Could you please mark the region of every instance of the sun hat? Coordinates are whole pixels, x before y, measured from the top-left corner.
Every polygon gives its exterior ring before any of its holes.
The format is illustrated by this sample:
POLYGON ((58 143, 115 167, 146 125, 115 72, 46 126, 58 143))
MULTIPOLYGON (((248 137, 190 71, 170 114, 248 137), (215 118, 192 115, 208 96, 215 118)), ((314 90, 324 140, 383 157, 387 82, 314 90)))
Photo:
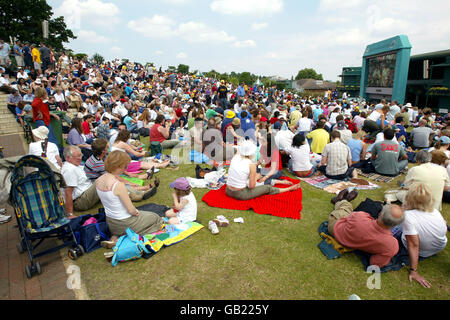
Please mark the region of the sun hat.
POLYGON ((206 115, 207 119, 209 119, 214 117, 218 114, 215 110, 211 109, 209 109, 206 111, 206 115))
POLYGON ((229 110, 227 113, 226 118, 231 119, 235 117, 236 115, 234 111, 229 110))
POLYGON ((241 124, 241 122, 239 118, 235 118, 232 123, 232 125, 236 125, 236 126, 241 124))
POLYGON ((447 145, 445 144, 450 144, 450 138, 446 136, 442 136, 442 138, 441 136, 439 140, 442 144, 447 145))
POLYGON ((41 126, 37 128, 32 130, 33 135, 39 139, 43 140, 44 139, 48 138, 49 130, 46 126, 41 126))
POLYGON ((260 122, 266 122, 269 120, 265 117, 261 117, 260 120, 260 122))
POLYGON ((239 153, 244 156, 250 156, 256 153, 257 149, 257 146, 250 140, 245 140, 239 147, 239 153))
POLYGON ((182 108, 182 113, 187 113, 188 111, 188 110, 184 108, 183 110, 182 108))
POLYGON ((180 190, 186 191, 190 189, 190 185, 188 180, 186 178, 182 177, 177 179, 171 183, 170 184, 170 188, 174 188, 180 190))

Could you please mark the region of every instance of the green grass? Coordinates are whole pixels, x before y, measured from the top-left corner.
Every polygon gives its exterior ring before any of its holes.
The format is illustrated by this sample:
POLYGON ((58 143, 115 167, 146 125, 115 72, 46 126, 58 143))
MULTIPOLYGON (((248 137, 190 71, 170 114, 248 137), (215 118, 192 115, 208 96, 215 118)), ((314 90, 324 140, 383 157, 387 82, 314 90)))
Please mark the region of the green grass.
MULTIPOLYGON (((97 250, 80 258, 76 262, 81 269, 82 278, 91 299, 192 299, 196 300, 213 299, 268 299, 272 300, 287 299, 346 299, 354 292, 363 299, 384 300, 419 299, 450 299, 450 246, 438 255, 419 263, 420 272, 432 285, 431 289, 422 288, 419 284, 408 282, 408 268, 381 274, 381 289, 370 290, 365 286, 370 275, 365 272, 358 256, 353 253, 346 253, 340 259, 327 260, 317 246, 321 239, 317 231, 320 224, 327 219, 334 206, 330 203, 331 194, 302 183, 303 197, 302 220, 284 219, 268 215, 259 215, 251 211, 238 211, 218 209, 207 206, 201 199, 208 189, 193 189, 198 205, 198 219, 206 227, 184 241, 164 249, 149 259, 141 259, 112 266, 103 258, 104 249, 97 250), (230 227, 220 229, 220 234, 213 236, 207 228, 208 221, 221 213, 230 220, 230 227), (245 223, 240 225, 231 221, 243 216, 245 223)), ((178 177, 185 176, 195 177, 195 165, 182 165, 178 171, 162 170, 157 174, 161 181, 157 194, 145 202, 172 205, 169 183, 178 177)), ((370 191, 362 191, 354 202, 355 206, 368 197, 374 200, 382 200, 385 190, 396 187, 398 178, 389 184, 378 183, 383 188, 370 191)), ((444 218, 450 222, 450 205, 444 204, 444 218)))

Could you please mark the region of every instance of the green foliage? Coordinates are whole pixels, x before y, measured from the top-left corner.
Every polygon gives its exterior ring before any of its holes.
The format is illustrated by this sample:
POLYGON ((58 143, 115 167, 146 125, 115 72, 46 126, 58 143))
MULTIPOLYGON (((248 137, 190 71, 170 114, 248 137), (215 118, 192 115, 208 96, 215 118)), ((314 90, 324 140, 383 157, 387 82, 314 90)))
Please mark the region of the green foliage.
POLYGON ((189 73, 189 66, 184 64, 179 64, 177 70, 178 73, 187 74, 189 73))
POLYGON ((76 59, 81 60, 82 60, 88 57, 88 55, 84 53, 78 53, 73 55, 76 59))
POLYGON ((8 42, 10 36, 15 37, 22 41, 28 41, 36 44, 43 42, 55 49, 60 50, 64 49, 63 44, 68 42, 72 39, 76 38, 72 31, 67 28, 63 17, 52 18, 53 14, 52 9, 44 0, 0 0, 0 37, 8 42), (44 40, 42 32, 42 22, 47 19, 49 26, 49 38, 44 40))
POLYGON ((105 60, 104 57, 97 53, 96 53, 91 57, 91 61, 92 61, 97 64, 101 64, 104 63, 105 60))
POLYGON ((301 70, 300 70, 295 78, 295 80, 308 79, 323 80, 323 78, 322 74, 318 74, 314 69, 310 68, 306 68, 301 70))
POLYGON ((167 71, 168 72, 177 72, 177 70, 175 66, 168 66, 167 71))

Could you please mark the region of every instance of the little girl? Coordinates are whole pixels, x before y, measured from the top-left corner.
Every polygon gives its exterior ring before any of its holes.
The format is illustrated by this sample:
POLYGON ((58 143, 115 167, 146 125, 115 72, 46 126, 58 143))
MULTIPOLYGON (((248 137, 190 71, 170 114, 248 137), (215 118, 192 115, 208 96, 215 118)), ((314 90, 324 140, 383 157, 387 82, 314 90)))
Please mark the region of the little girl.
POLYGON ((188 180, 185 178, 179 178, 170 184, 170 187, 175 189, 175 192, 171 195, 173 195, 174 203, 173 209, 168 210, 165 214, 168 219, 169 217, 169 224, 177 224, 196 221, 197 215, 197 204, 195 196, 192 192, 188 180))

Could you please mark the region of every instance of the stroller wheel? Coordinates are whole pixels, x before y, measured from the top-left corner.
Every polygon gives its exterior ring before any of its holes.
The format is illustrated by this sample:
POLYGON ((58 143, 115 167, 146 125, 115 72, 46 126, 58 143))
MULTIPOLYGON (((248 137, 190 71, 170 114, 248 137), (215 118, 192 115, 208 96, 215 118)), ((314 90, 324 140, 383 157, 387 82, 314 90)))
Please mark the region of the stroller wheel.
POLYGON ((79 257, 83 255, 84 255, 85 251, 83 247, 84 246, 79 245, 78 244, 76 248, 77 254, 78 258, 79 257))
POLYGON ((25 251, 25 247, 24 249, 23 243, 21 240, 17 245, 17 249, 20 254, 24 253, 25 251))
POLYGON ((41 266, 39 262, 36 262, 35 265, 35 270, 39 275, 42 274, 42 270, 41 266))
POLYGON ((28 279, 31 279, 33 275, 32 269, 31 265, 26 265, 26 274, 28 279))
POLYGON ((69 249, 68 252, 68 257, 73 260, 76 260, 78 258, 77 251, 73 249, 69 249))

